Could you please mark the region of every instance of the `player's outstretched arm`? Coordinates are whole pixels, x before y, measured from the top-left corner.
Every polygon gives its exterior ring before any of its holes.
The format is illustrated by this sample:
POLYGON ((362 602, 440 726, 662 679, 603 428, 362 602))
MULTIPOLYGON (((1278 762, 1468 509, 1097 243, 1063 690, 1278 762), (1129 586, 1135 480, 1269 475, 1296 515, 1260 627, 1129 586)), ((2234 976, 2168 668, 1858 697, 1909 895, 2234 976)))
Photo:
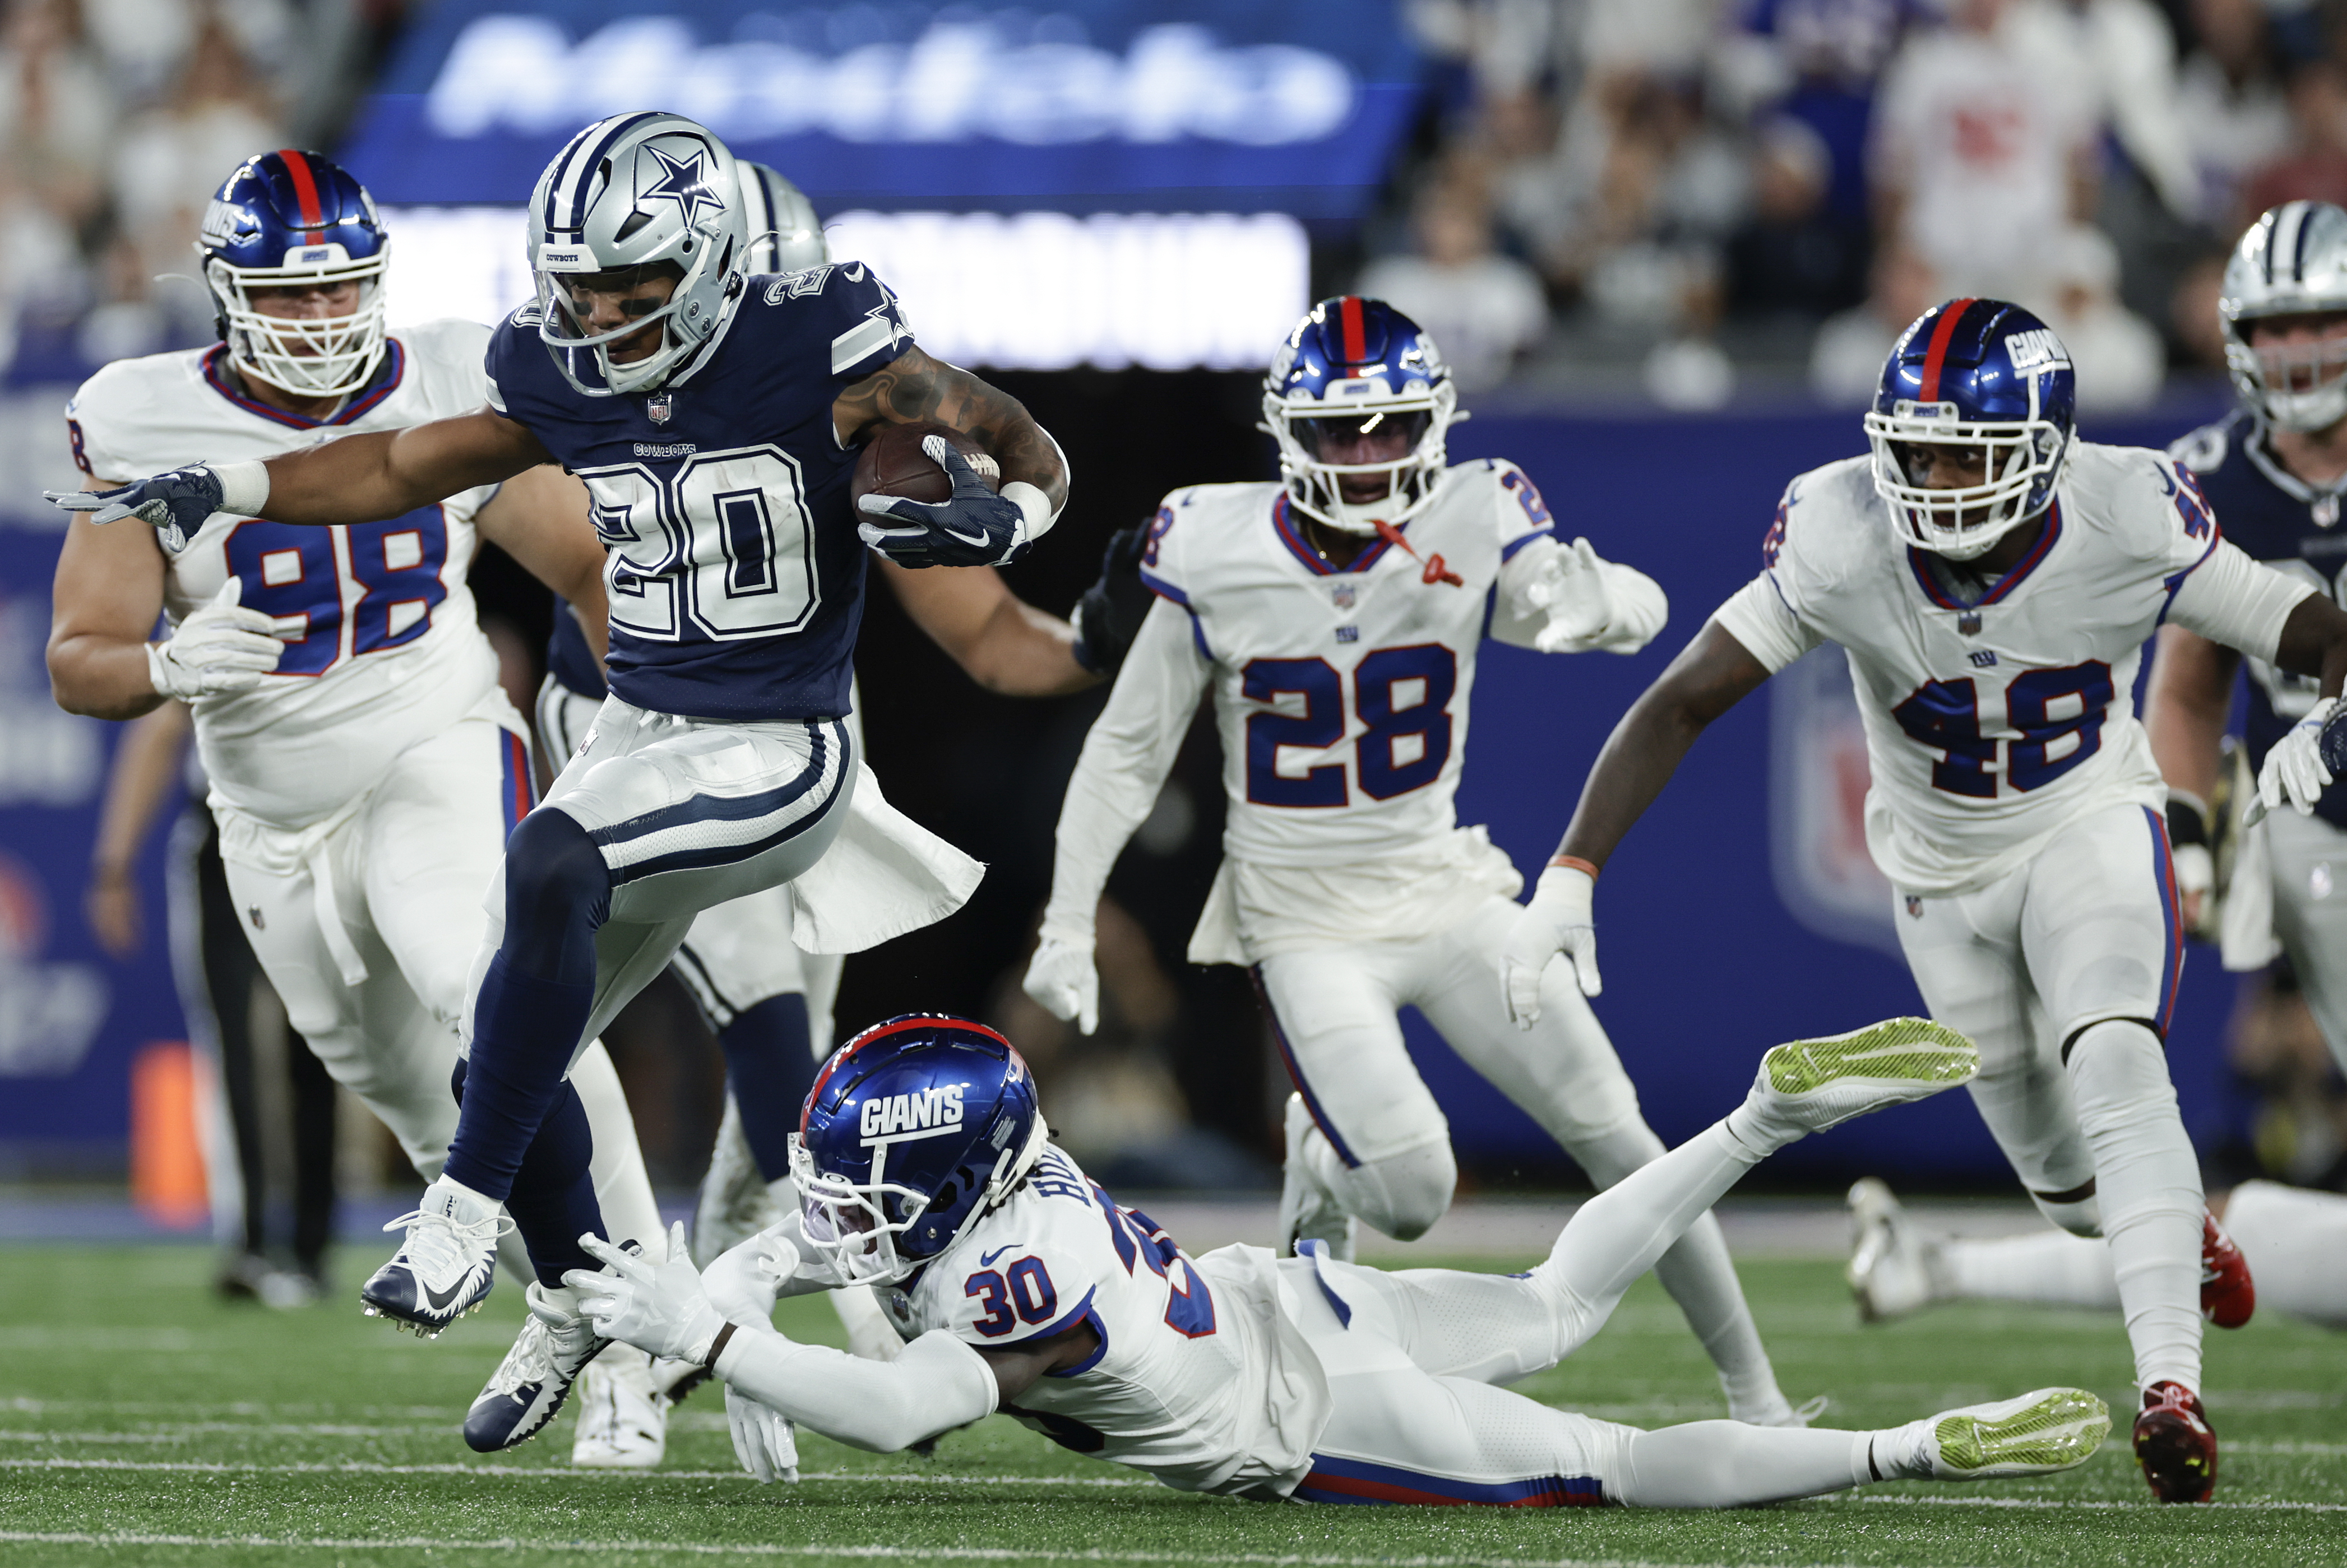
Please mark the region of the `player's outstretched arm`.
POLYGON ((2298 601, 2282 627, 2275 661, 2291 672, 2320 678, 2321 696, 2337 699, 2347 685, 2347 614, 2328 595, 2317 592, 2298 601))
POLYGON ((108 490, 43 493, 64 510, 87 513, 97 525, 135 515, 156 528, 178 549, 217 511, 303 525, 329 526, 388 519, 475 486, 497 483, 552 458, 521 425, 484 409, 392 432, 358 433, 270 459, 188 466, 108 490))
POLYGON ((523 471, 507 481, 475 518, 477 529, 569 605, 599 661, 608 652, 608 606, 603 578, 606 555, 590 519, 590 499, 582 482, 556 465, 547 463, 523 471))
POLYGON ((1597 996, 1602 987, 1596 963, 1593 907, 1594 880, 1615 846, 1661 792, 1697 734, 1768 678, 1770 671, 1715 620, 1706 626, 1615 726, 1589 775, 1560 849, 1540 878, 1533 897, 1503 941, 1500 965, 1505 1005, 1519 1027, 1529 1029, 1540 1015, 1539 989, 1547 966, 1559 953, 1571 957, 1583 995, 1597 996))
POLYGON ((1056 833, 1052 888, 1041 925, 1041 938, 1022 985, 1030 996, 1057 1017, 1077 1022, 1081 1033, 1091 1034, 1097 1023, 1098 983, 1094 955, 1096 913, 1104 885, 1127 840, 1153 809, 1204 689, 1210 665, 1194 649, 1189 615, 1169 601, 1160 601, 1148 614, 1120 672, 1108 704, 1089 732, 1066 792, 1056 833))
POLYGON ((981 687, 999 694, 1027 697, 1052 696, 1084 689, 1102 678, 1077 662, 1075 628, 1016 597, 990 566, 915 570, 881 558, 881 574, 912 620, 981 687))
POLYGON ((895 360, 844 390, 834 404, 834 424, 843 446, 860 445, 877 425, 933 421, 976 436, 999 465, 1004 486, 1023 482, 1040 489, 1055 515, 1066 501, 1070 488, 1067 464, 1056 443, 1016 398, 914 346, 895 360))
POLYGON ((112 720, 135 719, 159 705, 167 697, 150 676, 147 641, 163 610, 166 565, 162 551, 149 529, 104 529, 77 518, 70 522, 54 576, 52 625, 46 655, 55 701, 67 712, 112 720))

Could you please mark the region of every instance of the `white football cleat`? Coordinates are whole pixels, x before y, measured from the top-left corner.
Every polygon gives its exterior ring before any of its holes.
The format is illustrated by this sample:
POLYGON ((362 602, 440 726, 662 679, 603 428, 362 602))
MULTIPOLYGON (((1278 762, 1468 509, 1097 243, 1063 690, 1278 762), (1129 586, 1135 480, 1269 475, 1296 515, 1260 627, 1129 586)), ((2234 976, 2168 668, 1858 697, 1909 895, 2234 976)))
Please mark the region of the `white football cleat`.
POLYGON ((1299 1240, 1320 1240, 1325 1245, 1325 1255, 1336 1261, 1351 1262, 1355 1257, 1358 1223, 1312 1173, 1304 1152, 1306 1139, 1315 1123, 1299 1092, 1290 1092, 1285 1110, 1286 1155, 1278 1214, 1279 1239, 1276 1250, 1280 1255, 1295 1255, 1299 1240))
POLYGON ((1886 1184, 1873 1177, 1860 1179, 1850 1190, 1846 1200, 1852 1225, 1852 1253, 1845 1272, 1862 1321, 1890 1321, 1952 1296, 1942 1242, 1914 1226, 1886 1184))
POLYGON ((479 1452, 494 1452, 515 1447, 540 1431, 558 1414, 584 1368, 614 1341, 597 1336, 591 1319, 570 1309, 576 1292, 565 1286, 555 1292, 534 1280, 526 1292, 530 1312, 515 1343, 468 1411, 463 1433, 469 1447, 479 1452))
POLYGON ((2083 1463, 2097 1450, 2110 1430, 2110 1412, 2102 1399, 2082 1389, 2057 1388, 2037 1390, 2014 1399, 1947 1411, 1901 1429, 1898 1435, 1913 1440, 1913 1473, 1944 1481, 1974 1481, 2029 1476, 2067 1470, 2083 1463))
POLYGON ((1979 1069, 1978 1050, 1967 1038, 1931 1020, 1901 1017, 1840 1035, 1782 1044, 1767 1052, 1744 1107, 1766 1132, 1788 1143, 1807 1133, 1825 1131, 1862 1114, 1928 1097, 1973 1079, 1979 1069))
POLYGON ((729 1093, 709 1166, 700 1188, 692 1231, 692 1261, 697 1269, 705 1270, 718 1256, 781 1220, 784 1212, 780 1194, 794 1197, 785 1176, 774 1184, 786 1190, 778 1195, 767 1183, 747 1143, 738 1105, 729 1093))
POLYGON ((652 1469, 661 1463, 665 1451, 667 1402, 656 1389, 650 1360, 643 1352, 627 1345, 615 1345, 584 1368, 575 1388, 578 1403, 571 1462, 575 1467, 619 1469, 652 1469))
POLYGON ((370 1277, 360 1291, 365 1316, 384 1317, 426 1338, 434 1338, 459 1317, 477 1310, 493 1287, 498 1238, 514 1225, 500 1204, 442 1175, 428 1186, 416 1209, 384 1225, 384 1231, 405 1228, 406 1234, 396 1255, 370 1277))

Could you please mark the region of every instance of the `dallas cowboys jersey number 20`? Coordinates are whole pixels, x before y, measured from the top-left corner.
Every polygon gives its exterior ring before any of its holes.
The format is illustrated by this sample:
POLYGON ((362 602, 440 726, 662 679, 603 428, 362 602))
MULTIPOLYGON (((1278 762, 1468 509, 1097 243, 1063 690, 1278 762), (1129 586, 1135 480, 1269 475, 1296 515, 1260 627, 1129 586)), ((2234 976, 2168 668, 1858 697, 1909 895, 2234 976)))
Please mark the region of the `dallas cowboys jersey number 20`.
POLYGON ((525 426, 591 491, 594 523, 609 551, 611 691, 643 710, 737 722, 835 718, 847 712, 850 660, 861 613, 863 555, 846 491, 856 454, 837 439, 831 408, 841 389, 897 358, 912 337, 892 293, 859 262, 751 279, 718 347, 652 394, 580 396, 545 350, 535 304, 513 313, 488 347, 489 404, 525 426))

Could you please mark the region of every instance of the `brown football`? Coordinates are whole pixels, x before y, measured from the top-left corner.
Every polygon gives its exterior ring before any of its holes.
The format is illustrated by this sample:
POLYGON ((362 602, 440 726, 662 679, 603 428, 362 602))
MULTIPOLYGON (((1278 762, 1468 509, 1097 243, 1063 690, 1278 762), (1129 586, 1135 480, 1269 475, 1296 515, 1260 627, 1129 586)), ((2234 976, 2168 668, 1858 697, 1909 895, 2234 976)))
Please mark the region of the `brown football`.
POLYGON ((925 437, 933 435, 944 436, 969 459, 989 488, 999 488, 999 466, 973 436, 932 421, 885 425, 863 448, 851 484, 851 503, 870 493, 930 504, 941 503, 951 497, 952 484, 945 470, 922 449, 925 437))

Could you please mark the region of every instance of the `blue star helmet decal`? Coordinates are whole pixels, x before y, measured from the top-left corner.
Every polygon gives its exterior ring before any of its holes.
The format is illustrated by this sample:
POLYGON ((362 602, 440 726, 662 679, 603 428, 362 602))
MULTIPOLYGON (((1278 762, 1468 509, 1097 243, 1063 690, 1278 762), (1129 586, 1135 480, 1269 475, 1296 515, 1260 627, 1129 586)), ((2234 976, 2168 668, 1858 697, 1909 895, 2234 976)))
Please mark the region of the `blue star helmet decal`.
POLYGON ((661 167, 660 178, 638 194, 638 207, 657 198, 677 201, 685 225, 695 224, 700 208, 704 204, 721 213, 726 206, 724 199, 710 188, 704 169, 704 155, 697 150, 686 160, 674 159, 657 145, 644 148, 661 167))

